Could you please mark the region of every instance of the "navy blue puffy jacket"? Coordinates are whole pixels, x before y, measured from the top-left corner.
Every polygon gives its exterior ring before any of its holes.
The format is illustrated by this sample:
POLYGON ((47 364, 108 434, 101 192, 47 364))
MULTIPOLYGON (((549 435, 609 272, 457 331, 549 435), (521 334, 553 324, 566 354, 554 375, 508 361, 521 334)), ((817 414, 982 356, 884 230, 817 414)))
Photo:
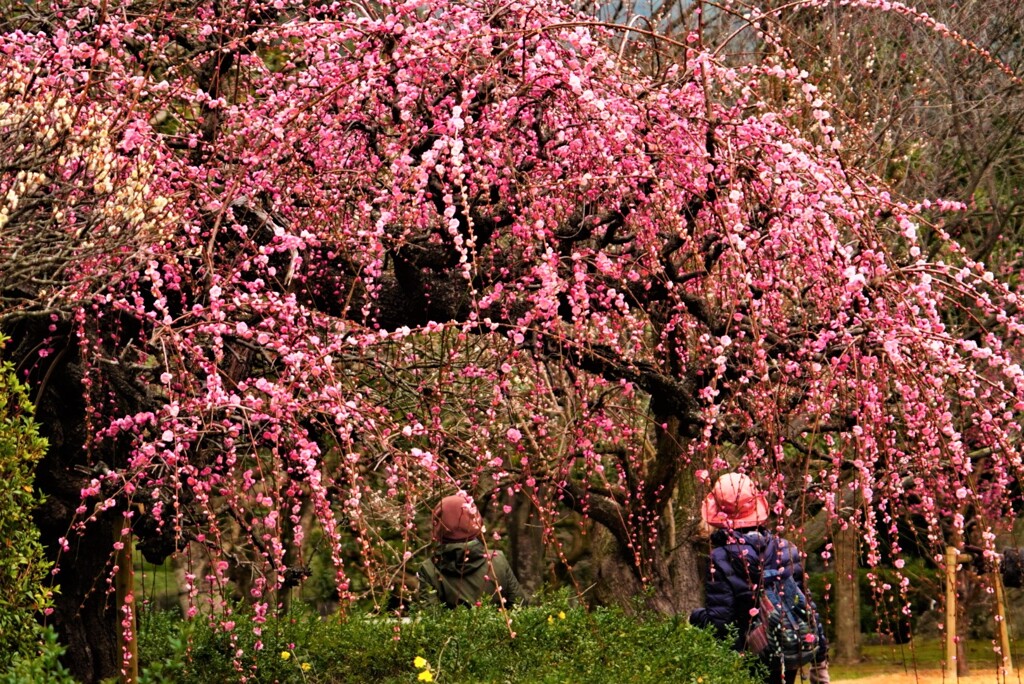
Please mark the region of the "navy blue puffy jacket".
MULTIPOLYGON (((764 569, 777 569, 783 577, 792 576, 800 586, 804 586, 803 568, 799 551, 795 544, 760 529, 735 531, 717 530, 711 538, 710 564, 706 587, 706 607, 697 609, 690 614, 690 622, 699 627, 714 627, 720 637, 726 637, 728 626, 735 626, 739 633, 732 647, 738 651, 743 651, 751 617, 750 612, 754 605, 754 587, 764 569)), ((827 645, 820 617, 817 626, 819 642, 818 658, 824 660, 827 656, 827 645)))

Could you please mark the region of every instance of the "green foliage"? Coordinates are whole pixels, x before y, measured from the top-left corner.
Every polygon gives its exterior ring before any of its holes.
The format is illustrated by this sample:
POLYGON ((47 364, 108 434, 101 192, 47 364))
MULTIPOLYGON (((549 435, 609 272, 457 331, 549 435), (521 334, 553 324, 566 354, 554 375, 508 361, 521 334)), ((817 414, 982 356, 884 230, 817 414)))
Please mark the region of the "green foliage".
POLYGON ((75 684, 75 681, 68 670, 58 661, 65 649, 58 644, 56 633, 51 629, 39 626, 34 635, 34 649, 30 649, 24 644, 20 645, 19 650, 13 654, 13 660, 5 670, 0 672, 0 684, 38 684, 42 682, 49 684, 75 684))
POLYGON ((266 682, 545 682, 683 682, 701 684, 752 682, 743 659, 710 634, 690 627, 684 619, 647 614, 631 616, 613 608, 586 612, 562 597, 540 606, 519 609, 505 615, 493 609, 423 609, 404 621, 380 616, 327 617, 308 615, 268 620, 261 628, 262 649, 256 651, 251 622, 239 618, 232 634, 201 619, 188 623, 168 615, 154 614, 141 623, 140 649, 141 683, 148 684, 182 681, 239 681, 246 673, 266 682))
MULTIPOLYGON (((52 599, 51 592, 43 585, 51 564, 46 560, 31 513, 42 500, 32 485, 35 466, 45 453, 46 441, 39 436, 26 388, 18 382, 12 364, 4 362, 0 367, 0 482, 4 483, 0 490, 0 672, 4 672, 19 654, 34 656, 32 648, 43 639, 35 618, 37 613, 49 607, 52 599)), ((0 335, 0 348, 7 341, 0 335)))

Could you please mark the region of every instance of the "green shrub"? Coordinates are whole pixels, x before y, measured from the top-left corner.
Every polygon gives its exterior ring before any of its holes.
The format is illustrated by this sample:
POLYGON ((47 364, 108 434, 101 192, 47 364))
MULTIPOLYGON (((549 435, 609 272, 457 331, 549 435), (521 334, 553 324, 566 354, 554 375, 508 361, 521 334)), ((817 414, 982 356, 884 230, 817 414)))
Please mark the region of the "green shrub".
POLYGON ((372 616, 328 617, 306 615, 268 620, 261 628, 261 650, 256 650, 250 621, 238 618, 232 634, 201 619, 190 623, 168 615, 148 615, 140 625, 141 682, 151 684, 180 681, 238 681, 247 675, 261 682, 453 682, 684 682, 690 684, 753 683, 743 659, 707 633, 688 626, 685 619, 651 615, 631 616, 613 608, 590 612, 569 605, 568 600, 555 599, 543 605, 515 610, 506 616, 494 609, 424 609, 403 620, 372 616))
MULTIPOLYGON (((46 643, 36 619, 37 614, 51 605, 51 593, 44 584, 51 565, 45 558, 31 513, 42 500, 32 485, 35 466, 45 453, 46 441, 38 435, 26 389, 17 379, 12 364, 6 362, 0 365, 0 483, 0 571, 0 672, 4 672, 19 655, 35 657, 39 647, 46 643)), ((0 348, 7 340, 0 335, 0 348)))
POLYGON ((59 660, 64 650, 57 642, 57 636, 51 627, 39 627, 34 636, 34 649, 23 647, 13 655, 13 660, 5 670, 0 673, 0 684, 39 684, 43 682, 47 684, 75 684, 75 680, 59 660))

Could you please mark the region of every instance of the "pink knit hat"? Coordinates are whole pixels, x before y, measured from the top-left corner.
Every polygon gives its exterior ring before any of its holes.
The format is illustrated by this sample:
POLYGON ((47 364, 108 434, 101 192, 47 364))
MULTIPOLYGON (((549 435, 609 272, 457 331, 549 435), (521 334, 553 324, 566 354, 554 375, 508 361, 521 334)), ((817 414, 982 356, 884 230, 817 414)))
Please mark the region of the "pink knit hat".
POLYGON ((738 473, 729 473, 720 477, 702 504, 701 513, 702 519, 710 526, 722 528, 739 529, 758 526, 766 521, 769 515, 769 507, 765 496, 759 492, 749 476, 738 473))
POLYGON ((434 540, 438 542, 457 542, 470 540, 478 536, 482 529, 482 522, 480 514, 470 499, 462 493, 445 497, 433 511, 432 518, 432 535, 434 540))

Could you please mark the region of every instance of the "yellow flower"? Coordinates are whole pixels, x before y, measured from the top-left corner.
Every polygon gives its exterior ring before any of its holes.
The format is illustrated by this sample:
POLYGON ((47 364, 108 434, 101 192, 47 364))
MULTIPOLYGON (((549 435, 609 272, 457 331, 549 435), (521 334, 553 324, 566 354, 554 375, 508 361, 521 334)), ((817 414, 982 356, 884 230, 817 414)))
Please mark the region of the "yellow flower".
POLYGON ((425 658, 421 656, 417 656, 414 660, 414 667, 421 669, 427 667, 428 663, 425 658))
POLYGON ((560 611, 558 614, 558 618, 562 620, 566 619, 566 615, 564 611, 560 611))
POLYGON ((418 681, 428 682, 433 682, 433 677, 432 673, 428 670, 423 670, 418 676, 418 681))
POLYGON ((554 617, 550 615, 549 615, 547 619, 547 620, 549 624, 553 624, 554 621, 554 617))
POLYGON ((307 662, 303 662, 300 666, 300 668, 303 672, 307 672, 311 669, 311 665, 307 662))
POLYGON ((291 658, 292 654, 288 651, 282 651, 280 654, 281 659, 286 661, 291 658))

